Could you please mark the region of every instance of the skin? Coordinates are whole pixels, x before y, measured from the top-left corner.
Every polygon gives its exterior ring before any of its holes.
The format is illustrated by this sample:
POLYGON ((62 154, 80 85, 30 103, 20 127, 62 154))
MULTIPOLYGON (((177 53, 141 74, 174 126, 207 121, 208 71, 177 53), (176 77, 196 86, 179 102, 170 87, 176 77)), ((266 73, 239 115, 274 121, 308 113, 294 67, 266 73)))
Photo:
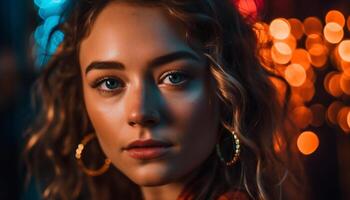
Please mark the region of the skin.
POLYGON ((113 2, 106 6, 99 15, 93 25, 90 33, 81 43, 79 58, 83 80, 84 99, 87 111, 94 128, 100 144, 107 157, 111 159, 114 166, 141 187, 145 199, 176 199, 182 190, 184 186, 213 151, 218 137, 218 104, 213 94, 208 67, 202 55, 193 50, 184 37, 184 29, 174 20, 166 15, 165 11, 155 7, 141 7, 113 2), (165 156, 158 159, 144 161, 131 158, 124 149, 129 143, 138 139, 151 139, 169 141, 173 145, 165 156), (186 52, 166 62, 156 62, 155 59, 176 52, 186 52), (124 69, 117 68, 115 61, 124 64, 124 69), (110 62, 97 65, 90 65, 97 62, 110 62), (165 74, 175 70, 172 75, 165 74))

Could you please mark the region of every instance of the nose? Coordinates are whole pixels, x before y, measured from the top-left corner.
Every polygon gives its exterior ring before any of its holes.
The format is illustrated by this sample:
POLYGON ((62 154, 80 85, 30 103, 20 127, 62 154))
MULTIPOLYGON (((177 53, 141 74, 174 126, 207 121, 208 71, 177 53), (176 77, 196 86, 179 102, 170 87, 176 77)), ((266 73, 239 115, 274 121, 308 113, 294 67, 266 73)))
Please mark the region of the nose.
POLYGON ((131 91, 129 102, 127 106, 129 107, 128 124, 131 126, 152 127, 159 123, 160 119, 159 107, 157 97, 156 89, 149 85, 145 85, 139 87, 133 91, 131 91))

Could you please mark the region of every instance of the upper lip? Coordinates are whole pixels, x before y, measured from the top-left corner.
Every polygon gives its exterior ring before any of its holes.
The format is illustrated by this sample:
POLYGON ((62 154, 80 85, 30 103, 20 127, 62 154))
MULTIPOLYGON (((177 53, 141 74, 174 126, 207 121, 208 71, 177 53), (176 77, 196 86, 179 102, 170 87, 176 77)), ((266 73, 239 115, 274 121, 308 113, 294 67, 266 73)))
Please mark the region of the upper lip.
POLYGON ((147 139, 145 140, 137 140, 133 141, 130 143, 128 145, 125 149, 128 150, 128 149, 137 148, 158 147, 168 147, 173 145, 169 142, 158 140, 151 139, 147 139))

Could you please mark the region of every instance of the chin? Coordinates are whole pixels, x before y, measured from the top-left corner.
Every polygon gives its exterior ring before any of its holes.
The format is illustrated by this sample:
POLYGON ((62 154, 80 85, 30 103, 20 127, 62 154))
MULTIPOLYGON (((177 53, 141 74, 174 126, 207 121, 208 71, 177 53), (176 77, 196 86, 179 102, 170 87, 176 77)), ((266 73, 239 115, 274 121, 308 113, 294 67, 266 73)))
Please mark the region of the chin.
POLYGON ((141 169, 135 170, 131 175, 130 173, 128 177, 136 184, 140 186, 150 187, 155 186, 159 186, 167 184, 171 182, 172 178, 170 174, 175 174, 173 173, 168 173, 170 172, 165 169, 153 168, 147 168, 145 169, 141 169))

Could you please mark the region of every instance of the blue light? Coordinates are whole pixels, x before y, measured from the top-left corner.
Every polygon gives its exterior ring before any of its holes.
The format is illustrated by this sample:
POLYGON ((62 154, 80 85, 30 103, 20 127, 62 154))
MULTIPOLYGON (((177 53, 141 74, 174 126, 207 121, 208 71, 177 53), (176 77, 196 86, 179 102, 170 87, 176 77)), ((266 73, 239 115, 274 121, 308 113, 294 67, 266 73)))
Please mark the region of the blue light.
POLYGON ((39 16, 43 19, 45 19, 49 17, 49 16, 58 15, 59 15, 65 10, 69 3, 69 0, 34 0, 34 2, 39 8, 39 16))

